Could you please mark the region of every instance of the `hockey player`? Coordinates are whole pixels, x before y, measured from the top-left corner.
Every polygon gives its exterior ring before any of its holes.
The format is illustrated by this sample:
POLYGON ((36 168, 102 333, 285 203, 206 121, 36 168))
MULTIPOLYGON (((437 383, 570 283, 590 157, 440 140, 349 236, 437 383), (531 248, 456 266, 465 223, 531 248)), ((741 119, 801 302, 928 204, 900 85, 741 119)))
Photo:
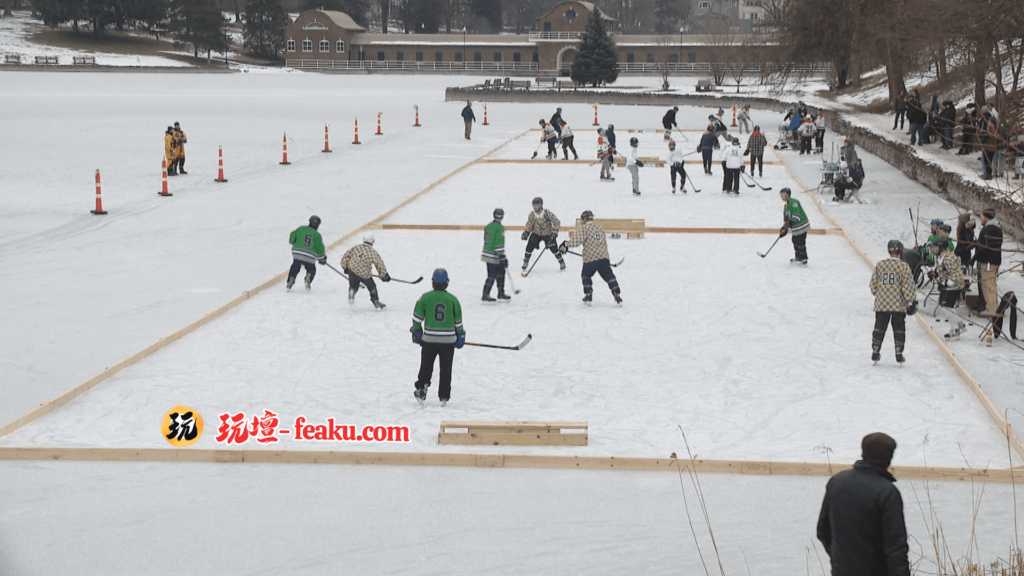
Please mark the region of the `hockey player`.
POLYGON ((811 154, 812 150, 812 140, 817 130, 810 115, 803 118, 802 123, 797 132, 800 139, 800 155, 811 154))
POLYGON ((750 117, 749 113, 750 107, 748 104, 740 108, 737 118, 739 129, 739 134, 744 132, 750 133, 750 117))
POLYGON ((632 177, 632 193, 637 196, 641 194, 639 187, 639 168, 644 166, 643 161, 639 159, 638 150, 638 139, 635 137, 630 137, 630 143, 631 149, 630 154, 627 158, 627 162, 626 166, 632 177))
POLYGON ((723 192, 739 195, 740 170, 743 165, 743 156, 739 144, 739 139, 734 136, 723 151, 724 174, 723 187, 723 192))
POLYGON ((617 304, 621 304, 620 289, 616 278, 611 268, 605 233, 603 229, 593 222, 594 216, 591 210, 586 210, 580 215, 581 225, 571 232, 568 240, 562 242, 559 248, 560 253, 565 254, 569 248, 582 245, 583 249, 582 254, 583 259, 582 280, 585 295, 583 301, 587 306, 591 304, 593 297, 593 288, 592 277, 596 271, 607 283, 617 304))
POLYGON ((601 167, 600 180, 614 181, 611 172, 613 164, 613 151, 606 132, 603 128, 598 128, 598 149, 597 156, 601 163, 601 167))
POLYGON ((712 167, 714 150, 719 149, 720 145, 717 137, 714 133, 714 128, 713 124, 709 124, 706 131, 702 136, 700 142, 696 148, 702 155, 704 170, 705 174, 712 175, 712 167))
POLYGON ((175 143, 175 134, 172 126, 168 126, 164 136, 165 150, 165 157, 167 164, 167 172, 168 176, 173 176, 178 174, 175 170, 176 162, 177 147, 175 143))
POLYGON ((609 124, 605 135, 607 139, 610 150, 613 155, 616 151, 616 136, 614 132, 614 124, 609 124))
POLYGON ((187 142, 187 135, 181 130, 179 122, 175 122, 174 125, 175 138, 177 146, 176 151, 176 164, 177 166, 176 173, 183 174, 188 174, 184 169, 185 157, 185 145, 187 142))
POLYGON ((435 358, 440 358, 440 380, 438 396, 442 406, 446 405, 450 398, 451 388, 451 377, 454 349, 461 349, 465 343, 465 331, 463 327, 461 304, 455 296, 447 292, 448 282, 448 274, 444 268, 437 268, 432 275, 432 291, 423 294, 418 300, 414 308, 411 331, 413 343, 421 345, 421 362, 415 386, 414 396, 420 404, 424 404, 432 375, 435 358))
POLYGON ((712 127, 712 131, 716 138, 719 137, 728 135, 728 130, 724 123, 722 122, 721 118, 714 115, 708 115, 709 122, 712 127))
POLYGON ((903 246, 898 240, 889 240, 887 247, 889 258, 880 261, 875 267, 870 284, 870 289, 874 299, 875 324, 872 334, 872 362, 877 363, 881 357, 880 352, 887 328, 891 323, 895 344, 895 359, 901 366, 904 361, 903 353, 906 334, 905 321, 908 314, 913 315, 916 311, 915 291, 912 273, 907 263, 902 260, 903 246))
POLYGON ((676 115, 678 111, 678 107, 676 106, 667 111, 662 120, 662 123, 665 130, 664 137, 666 141, 670 140, 673 127, 677 127, 676 115))
POLYGON ((488 275, 483 289, 482 302, 496 302, 490 295, 491 287, 496 283, 498 288, 497 298, 501 301, 509 301, 510 297, 504 291, 505 273, 508 263, 505 252, 504 229, 501 222, 504 216, 504 211, 500 208, 496 208, 493 213, 494 220, 486 226, 484 233, 484 244, 481 258, 487 265, 487 271, 488 275))
POLYGON ((556 146, 558 142, 558 134, 552 126, 541 119, 539 123, 542 129, 541 142, 547 142, 547 152, 546 159, 551 160, 557 158, 557 150, 556 146))
POLYGON ((322 237, 318 231, 321 220, 318 216, 314 215, 310 217, 308 226, 302 226, 293 231, 289 237, 289 241, 292 245, 293 262, 288 275, 286 287, 289 291, 293 286, 298 273, 301 267, 305 266, 307 272, 305 276, 305 287, 308 292, 311 288, 311 283, 316 273, 316 263, 325 264, 327 263, 322 237))
POLYGON ((551 211, 543 208, 543 201, 542 197, 535 197, 532 203, 533 209, 530 213, 524 230, 521 237, 523 241, 527 241, 522 269, 523 277, 526 273, 533 251, 543 242, 546 248, 554 254, 563 272, 566 268, 562 255, 558 250, 556 241, 560 228, 560 221, 551 211))
POLYGON ((791 197, 791 190, 787 187, 780 190, 780 197, 785 204, 784 213, 784 224, 780 231, 780 237, 784 237, 791 229, 793 234, 792 241, 795 253, 795 257, 789 262, 806 266, 808 261, 806 246, 806 237, 810 227, 808 219, 799 201, 791 197))
POLYGON ((670 140, 668 145, 669 149, 669 155, 670 175, 672 186, 672 193, 676 193, 676 179, 677 173, 680 177, 680 183, 679 187, 682 193, 686 193, 685 185, 686 181, 685 161, 681 150, 677 149, 676 144, 674 140, 670 140))
POLYGON ((349 277, 348 304, 352 304, 361 284, 365 285, 369 293, 371 301, 377 309, 382 309, 386 306, 379 300, 377 288, 372 278, 372 266, 375 266, 382 282, 389 282, 390 278, 385 265, 379 254, 373 247, 375 240, 373 232, 366 232, 363 236, 363 243, 353 247, 344 254, 340 262, 344 272, 349 277))
POLYGON ((764 150, 767 146, 767 139, 760 131, 760 126, 755 126, 753 132, 749 138, 744 155, 750 155, 751 178, 754 174, 755 161, 758 166, 758 176, 763 177, 763 160, 764 150))
POLYGON ((965 325, 953 311, 956 307, 961 293, 964 287, 964 277, 959 259, 949 249, 949 241, 940 238, 930 244, 930 249, 934 255, 936 264, 934 269, 928 273, 929 277, 934 280, 939 291, 939 305, 945 320, 949 323, 949 327, 944 337, 948 339, 958 339, 965 325))
POLYGON ((557 106, 555 114, 551 118, 549 122, 559 136, 561 135, 561 127, 564 121, 561 115, 562 108, 557 106))
POLYGON ((573 133, 570 127, 563 121, 561 124, 560 138, 562 143, 562 147, 565 160, 568 160, 568 151, 571 150, 574 155, 574 160, 579 160, 578 155, 573 145, 574 137, 573 133))

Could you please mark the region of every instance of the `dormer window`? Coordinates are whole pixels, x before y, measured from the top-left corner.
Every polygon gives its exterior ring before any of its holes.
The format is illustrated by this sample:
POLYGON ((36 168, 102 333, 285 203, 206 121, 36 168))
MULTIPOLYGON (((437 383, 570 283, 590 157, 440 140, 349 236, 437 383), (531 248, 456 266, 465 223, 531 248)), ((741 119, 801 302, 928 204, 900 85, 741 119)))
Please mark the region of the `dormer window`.
POLYGON ((328 27, 321 23, 314 19, 314 20, 309 23, 302 28, 308 30, 326 30, 328 27))
POLYGON ((565 12, 564 16, 568 22, 572 23, 576 18, 577 17, 577 13, 571 8, 565 12))

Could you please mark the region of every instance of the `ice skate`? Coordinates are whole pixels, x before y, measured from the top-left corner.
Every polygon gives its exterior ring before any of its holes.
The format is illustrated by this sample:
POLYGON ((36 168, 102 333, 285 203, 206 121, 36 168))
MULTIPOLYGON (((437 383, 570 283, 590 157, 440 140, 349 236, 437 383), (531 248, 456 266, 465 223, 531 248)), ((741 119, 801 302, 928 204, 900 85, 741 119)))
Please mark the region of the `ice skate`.
POLYGON ((386 306, 385 304, 378 300, 373 300, 372 302, 376 309, 381 310, 385 308, 386 306))
POLYGON ((312 277, 308 274, 306 274, 304 279, 305 287, 307 292, 311 290, 311 285, 312 277))
POLYGON ((286 289, 289 290, 293 287, 295 280, 294 278, 288 278, 286 285, 286 289))
POLYGON ((900 367, 902 367, 905 361, 905 359, 902 353, 902 351, 897 351, 895 355, 896 362, 898 363, 900 367))
POLYGON ((497 299, 503 301, 508 301, 512 298, 503 291, 499 291, 497 295, 497 299))
POLYGON ((586 293, 583 299, 584 304, 587 306, 591 306, 593 298, 591 293, 586 293))
POLYGON ((633 195, 637 196, 641 195, 641 192, 638 190, 633 190, 633 195))
POLYGON ((872 364, 873 366, 877 364, 880 360, 881 356, 879 351, 873 351, 871 356, 872 364))
POLYGON ((623 301, 620 295, 618 294, 613 294, 613 297, 616 303, 616 304, 621 306, 623 301))
POLYGON ((421 406, 425 404, 426 393, 426 389, 417 388, 414 392, 414 396, 421 406))
POLYGON ((353 305, 354 303, 355 294, 356 294, 355 290, 349 287, 348 292, 348 301, 349 305, 353 305))
POLYGON ((492 297, 487 293, 484 293, 482 297, 482 301, 485 302, 496 302, 496 299, 492 297))
POLYGON ((440 400, 440 405, 441 407, 445 407, 447 405, 448 401, 448 399, 444 399, 440 400))
POLYGON ((560 271, 563 272, 566 270, 566 265, 564 261, 565 260, 560 260, 559 263, 560 267, 560 271))

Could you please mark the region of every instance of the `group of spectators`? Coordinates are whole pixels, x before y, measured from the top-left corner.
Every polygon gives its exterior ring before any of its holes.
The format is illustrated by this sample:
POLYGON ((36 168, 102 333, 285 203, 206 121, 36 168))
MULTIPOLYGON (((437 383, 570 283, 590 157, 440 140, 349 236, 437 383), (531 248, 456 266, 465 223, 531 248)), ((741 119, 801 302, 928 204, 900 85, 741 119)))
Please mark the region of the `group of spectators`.
POLYGON ((813 153, 823 153, 825 131, 826 131, 823 111, 810 111, 804 102, 800 101, 797 106, 791 106, 782 123, 787 126, 787 130, 792 133, 793 141, 799 143, 801 155, 812 153, 812 139, 814 144, 813 153))
POLYGON ((1024 141, 1010 133, 1005 122, 1001 122, 998 112, 993 106, 982 105, 980 109, 973 103, 968 103, 958 121, 958 112, 954 103, 948 99, 940 104, 937 96, 932 96, 930 106, 923 105, 918 90, 908 95, 905 90, 893 101, 894 117, 894 130, 903 129, 909 124, 910 144, 920 146, 930 144, 933 139, 942 142, 942 150, 952 150, 954 146, 954 133, 957 126, 961 127, 960 146, 956 155, 968 155, 980 150, 983 170, 982 178, 988 180, 1005 176, 1008 153, 1014 165, 1014 180, 1020 179, 1024 168, 1024 141))

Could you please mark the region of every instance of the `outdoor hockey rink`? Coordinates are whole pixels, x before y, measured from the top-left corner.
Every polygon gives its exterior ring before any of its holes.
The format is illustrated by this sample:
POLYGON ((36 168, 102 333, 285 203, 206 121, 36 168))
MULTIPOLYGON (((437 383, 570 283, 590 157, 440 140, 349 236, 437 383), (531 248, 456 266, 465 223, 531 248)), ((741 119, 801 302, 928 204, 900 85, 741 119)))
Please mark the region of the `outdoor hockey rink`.
MULTIPOLYGON (((706 177, 695 154, 686 167, 700 193, 671 194, 667 167, 641 169, 641 197, 631 196, 628 171, 617 168, 614 183, 599 182, 597 164, 529 159, 537 144, 537 120, 554 112, 552 105, 488 104, 490 126, 474 125, 472 142, 463 140, 458 102, 443 103, 443 87, 473 79, 318 76, 181 77, 187 95, 164 100, 141 75, 2 74, 1 98, 27 111, 9 127, 25 144, 1 172, 11 197, 0 238, 5 321, 0 340, 10 354, 0 388, 0 426, 252 290, 241 305, 117 373, 77 399, 0 439, 0 448, 169 448, 159 431, 160 418, 176 404, 201 412, 207 428, 194 449, 238 448, 216 443, 218 414, 272 410, 289 426, 299 414, 309 421, 409 426, 409 444, 302 442, 287 438, 266 448, 250 440, 245 450, 334 450, 687 458, 685 438, 694 457, 717 460, 848 463, 858 458, 860 437, 880 429, 898 440, 894 466, 1008 467, 1006 438, 918 322, 908 321, 906 367, 895 366, 890 332, 878 367, 870 364, 871 269, 818 209, 827 209, 869 255, 879 259, 889 236, 908 242, 906 208, 920 200, 940 216, 955 216, 956 209, 868 157, 874 186, 894 188, 862 205, 822 206, 792 178, 814 187, 816 160, 766 150, 763 190, 741 186, 739 197, 722 195, 720 164, 706 177), (520 291, 508 304, 483 304, 482 230, 496 207, 505 208, 505 227, 523 226, 535 195, 562 220, 561 242, 585 208, 600 218, 645 218, 647 226, 689 229, 607 240, 625 305, 618 307, 597 275, 593 307, 581 304, 580 259, 567 254, 563 273, 550 253, 523 279, 520 229, 505 230, 511 280, 520 291), (255 291, 290 265, 287 235, 316 212, 327 245, 370 223, 390 275, 422 284, 377 283, 386 310, 374 311, 364 290, 349 307, 344 279, 320 265, 311 293, 279 283, 255 291), (436 374, 425 407, 411 397, 420 354, 408 338, 412 309, 435 267, 447 268, 470 341, 512 345, 534 335, 522 352, 466 347, 456 352, 451 403, 438 406, 436 374), (586 421, 591 439, 586 447, 440 446, 436 436, 441 420, 586 421), (763 258, 777 233, 718 233, 699 229, 772 229, 781 226, 780 188, 787 186, 802 203, 816 232, 808 238, 809 267, 793 267, 788 236, 763 258), (157 197, 162 128, 178 119, 189 135, 187 175, 171 179, 172 198, 157 197), (105 177, 104 219, 90 215, 93 171, 99 166, 105 177), (90 103, 89 114, 45 117, 73 93, 90 103), (302 90, 314 94, 310 106, 279 111, 272 102, 302 90), (217 145, 224 145, 229 183, 214 184, 217 145), (291 166, 279 166, 282 132, 289 132, 291 166), (331 122, 333 154, 321 154, 325 118, 331 122), (385 110, 384 135, 374 136, 375 105, 385 110), (351 145, 351 118, 359 115, 361 146, 351 145), (422 128, 412 128, 413 103, 419 105, 422 128)), ((193 563, 221 573, 488 574, 705 573, 719 568, 687 473, 537 469, 170 462, 82 462, 0 459, 0 574, 159 573, 186 550, 193 563), (182 541, 167 542, 169 518, 182 541), (690 531, 684 493, 701 551, 690 531)), ((700 474, 699 479, 725 573, 821 573, 828 561, 813 537, 825 476, 700 474)), ((976 535, 982 559, 1005 553, 1014 518, 1011 485, 934 482, 901 481, 913 561, 932 555, 929 539, 937 515, 953 552, 968 551, 973 501, 981 500, 976 535)), ((973 336, 952 346, 1002 408, 1020 406, 1019 369, 1002 367, 997 353, 978 349, 973 336), (965 356, 978 354, 991 366, 974 370, 965 356)), ((601 124, 615 123, 620 151, 637 135, 642 156, 667 156, 658 108, 600 107, 601 124)), ((590 105, 563 105, 581 160, 594 161, 596 144, 590 105)), ((709 110, 680 108, 679 122, 693 149, 709 110)), ((363 235, 360 231, 327 252, 332 266, 363 235)), ((774 142, 777 114, 753 111, 774 142)))

